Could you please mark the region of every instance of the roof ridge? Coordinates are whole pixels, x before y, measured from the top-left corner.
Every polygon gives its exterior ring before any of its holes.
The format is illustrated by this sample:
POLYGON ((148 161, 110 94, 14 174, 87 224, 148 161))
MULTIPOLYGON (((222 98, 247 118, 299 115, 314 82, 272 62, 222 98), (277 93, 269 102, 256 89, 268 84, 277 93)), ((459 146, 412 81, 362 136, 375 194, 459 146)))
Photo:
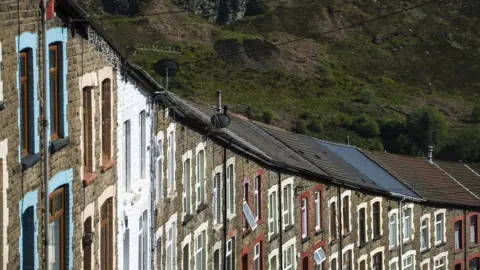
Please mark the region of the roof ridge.
POLYGON ((479 200, 480 200, 480 197, 476 195, 476 194, 471 191, 457 180, 451 175, 440 167, 439 165, 432 161, 427 161, 430 163, 434 165, 448 176, 453 180, 459 185, 462 187, 476 198, 479 200))

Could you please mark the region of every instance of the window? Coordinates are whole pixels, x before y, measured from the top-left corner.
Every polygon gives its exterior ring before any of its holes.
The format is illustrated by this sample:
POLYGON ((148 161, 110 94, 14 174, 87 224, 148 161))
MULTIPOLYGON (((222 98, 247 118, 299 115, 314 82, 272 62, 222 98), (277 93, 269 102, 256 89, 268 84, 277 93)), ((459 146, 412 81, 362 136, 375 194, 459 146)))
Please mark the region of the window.
POLYGON ((462 270, 462 264, 458 263, 459 264, 455 264, 455 270, 462 270))
POLYGON ((142 215, 139 219, 139 233, 138 240, 139 238, 138 246, 138 250, 139 254, 138 257, 139 261, 138 264, 139 265, 138 269, 140 270, 144 270, 148 269, 148 235, 147 237, 148 231, 148 214, 146 210, 145 210, 142 215))
POLYGON ((261 219, 261 190, 260 188, 261 186, 260 181, 261 183, 261 178, 260 176, 256 176, 254 179, 254 198, 255 214, 256 220, 261 219))
MULTIPOLYGON (((156 260, 155 264, 157 265, 157 269, 161 270, 163 269, 162 266, 163 253, 162 250, 163 245, 162 244, 162 235, 159 235, 156 241, 156 260)), ((163 229, 162 227, 161 230, 163 229)))
POLYGON ((50 135, 52 140, 55 140, 60 137, 63 137, 61 117, 64 112, 62 107, 63 101, 62 99, 63 95, 63 85, 63 77, 62 70, 63 72, 62 61, 62 43, 54 43, 49 45, 49 100, 50 106, 49 110, 50 118, 50 135))
POLYGON ((235 206, 235 181, 234 168, 233 164, 230 164, 227 168, 227 184, 228 182, 227 191, 227 208, 230 215, 234 215, 236 211, 235 206))
POLYGON ((111 79, 104 79, 101 86, 102 87, 101 91, 102 95, 102 139, 101 144, 102 142, 102 155, 104 161, 108 160, 112 158, 112 148, 111 150, 112 142, 112 98, 111 79))
POLYGON ((289 184, 283 187, 283 218, 284 228, 288 226, 293 224, 292 219, 291 221, 292 205, 292 200, 291 202, 292 194, 292 186, 293 185, 289 184))
POLYGON ((242 264, 242 270, 248 270, 248 254, 244 254, 242 257, 242 261, 241 266, 242 264))
POLYGON ((250 227, 253 231, 257 226, 257 222, 246 201, 244 201, 243 204, 243 212, 247 222, 247 226, 251 226, 250 227))
POLYGON ((175 184, 175 145, 176 147, 175 138, 175 124, 172 124, 173 128, 173 130, 168 129, 168 136, 167 157, 167 161, 168 165, 167 168, 168 173, 167 182, 167 189, 169 193, 174 191, 176 189, 175 184))
MULTIPOLYGON (((155 163, 156 179, 156 193, 157 203, 163 196, 163 138, 159 138, 161 139, 158 139, 157 148, 157 155, 155 163)), ((161 131, 160 134, 162 134, 161 131)))
POLYGON ((293 269, 294 259, 295 261, 294 254, 294 247, 295 246, 291 245, 287 247, 283 251, 283 270, 289 270, 293 269))
POLYGON ((353 261, 352 260, 352 250, 347 250, 343 255, 343 265, 342 270, 352 270, 353 261))
POLYGON ((434 261, 434 270, 447 270, 446 265, 446 257, 441 257, 435 260, 434 261))
POLYGON ((381 216, 380 215, 380 202, 374 202, 372 208, 373 206, 372 212, 373 210, 373 217, 372 215, 373 221, 373 238, 375 239, 379 237, 380 237, 381 233, 380 228, 381 224, 380 223, 381 216))
MULTIPOLYGON (((244 211, 245 213, 245 204, 246 204, 248 208, 248 192, 249 184, 247 183, 245 183, 243 187, 243 213, 244 211)), ((245 223, 244 225, 245 229, 248 229, 249 225, 248 219, 245 217, 248 217, 244 214, 245 218, 245 223)), ((253 214, 252 215, 253 217, 253 214)))
POLYGON ((421 240, 420 238, 421 246, 421 250, 425 250, 429 248, 429 218, 427 217, 425 218, 423 218, 421 222, 421 240))
POLYGON ((113 198, 110 198, 105 201, 101 207, 101 219, 100 232, 101 240, 100 238, 101 251, 100 249, 101 255, 101 270, 108 270, 113 269, 113 244, 114 246, 113 237, 113 198))
POLYGON ((263 265, 261 257, 262 256, 261 251, 261 247, 262 243, 260 242, 254 246, 254 270, 261 270, 263 269, 263 265))
MULTIPOLYGON (((350 195, 345 195, 346 196, 342 197, 342 217, 343 221, 342 222, 343 228, 343 233, 346 234, 349 232, 350 232, 350 224, 351 220, 350 213, 350 195)), ((350 191, 346 191, 350 193, 350 191)))
POLYGON ((177 260, 176 256, 176 241, 177 233, 176 222, 172 222, 171 226, 167 226, 167 230, 166 249, 166 270, 176 270, 176 264, 177 260))
POLYGON ((146 175, 146 113, 143 109, 143 111, 141 111, 139 116, 140 134, 140 143, 139 141, 140 148, 140 152, 139 150, 140 158, 139 156, 140 162, 140 176, 143 180, 144 179, 146 175))
POLYGON ((404 208, 403 211, 404 215, 403 220, 403 239, 404 241, 409 240, 412 234, 412 223, 411 218, 412 212, 411 208, 404 208))
POLYGON ((222 269, 220 267, 220 250, 218 249, 216 249, 213 254, 213 268, 214 270, 218 270, 222 269))
MULTIPOLYGON (((82 241, 83 253, 83 270, 90 270, 92 269, 91 265, 92 261, 91 262, 92 254, 92 241, 82 241)), ((87 238, 92 237, 93 239, 92 228, 92 217, 88 217, 84 222, 84 237, 86 236, 87 238)), ((32 268, 25 268, 28 269, 34 269, 32 268)))
MULTIPOLYGON (((275 191, 271 191, 269 195, 269 237, 278 233, 277 222, 277 192, 275 191)), ((273 187, 274 188, 277 186, 273 187)))
POLYGON ((361 262, 360 260, 359 269, 362 270, 367 270, 366 265, 366 260, 362 260, 361 262))
POLYGON ((65 201, 65 190, 62 186, 51 193, 49 197, 49 208, 50 212, 49 225, 49 259, 48 264, 50 269, 66 269, 68 264, 65 254, 66 249, 66 226, 68 226, 65 221, 66 214, 65 201))
POLYGON ((444 213, 439 213, 435 215, 435 234, 436 234, 435 238, 435 242, 437 245, 444 242, 445 241, 444 236, 444 213))
POLYGON ((425 260, 421 263, 421 270, 430 270, 430 262, 429 264, 430 258, 429 258, 425 260))
POLYGON ((203 231, 197 236, 195 243, 196 247, 196 251, 195 260, 196 270, 206 270, 205 250, 205 237, 206 233, 207 232, 203 231))
POLYGON ((317 231, 317 232, 321 230, 321 196, 320 191, 316 191, 314 195, 315 195, 315 202, 314 200, 315 206, 315 231, 317 231))
POLYGON ((226 261, 226 270, 234 270, 235 268, 235 238, 232 238, 227 241, 226 261))
POLYGON ((461 249, 463 248, 462 235, 462 222, 461 220, 457 220, 454 225, 455 231, 454 233, 455 241, 454 243, 456 251, 457 249, 461 249))
POLYGON ((302 238, 306 238, 308 234, 308 210, 307 208, 308 202, 306 198, 303 198, 301 201, 301 234, 302 238))
POLYGON ((314 260, 316 265, 318 266, 322 266, 322 263, 326 260, 326 256, 322 248, 321 247, 316 250, 315 249, 314 256, 314 260))
POLYGON ((191 213, 191 194, 190 190, 191 188, 191 182, 190 163, 190 159, 188 158, 184 161, 183 166, 183 195, 183 207, 184 215, 190 215, 191 213))
POLYGON ((477 223, 478 215, 472 215, 470 218, 470 242, 473 244, 478 244, 478 227, 477 223))
POLYGON ((359 241, 360 245, 364 245, 366 242, 366 208, 364 207, 359 210, 359 241))
POLYGON ((372 258, 372 270, 381 270, 383 269, 382 256, 382 252, 377 252, 379 253, 374 254, 372 258))
POLYGON ((130 243, 129 228, 126 228, 126 229, 123 236, 123 266, 125 270, 128 270, 130 261, 129 258, 130 258, 129 253, 130 255, 130 243))
POLYGON ((93 172, 94 168, 93 151, 93 113, 92 108, 93 110, 92 99, 92 87, 85 87, 83 90, 83 139, 84 161, 84 167, 86 172, 93 172))
MULTIPOLYGON (((35 206, 28 206, 23 212, 21 216, 22 235, 23 255, 21 259, 21 266, 23 263, 23 269, 36 269, 35 264, 35 258, 37 255, 35 248, 36 244, 36 237, 35 233, 36 229, 35 222, 36 224, 35 216, 37 215, 35 206)), ((55 255, 51 253, 51 256, 55 255)))
POLYGON ((414 256, 412 255, 407 255, 403 260, 402 264, 403 270, 414 270, 414 256))
POLYGON ((477 258, 471 259, 469 262, 469 270, 478 270, 480 267, 480 260, 477 256, 477 258))
MULTIPOLYGON (((2 104, 4 99, 3 88, 2 74, 2 70, 0 70, 0 111, 2 108, 3 104, 2 104)), ((2 66, 3 62, 2 64, 3 59, 2 52, 2 44, 0 41, 0 66, 2 66)))
POLYGON ((190 251, 190 245, 187 243, 184 247, 182 252, 183 254, 182 262, 183 264, 182 270, 190 269, 190 261, 189 257, 190 251))
POLYGON ((398 262, 394 261, 396 262, 391 262, 389 266, 389 270, 398 270, 398 262))
POLYGON ((330 264, 330 269, 333 270, 337 270, 337 260, 338 259, 335 258, 331 259, 330 264))
POLYGON ((269 270, 275 270, 280 269, 277 266, 277 257, 275 254, 271 259, 270 257, 269 270))
POLYGON ((222 199, 221 192, 221 175, 220 173, 216 173, 214 178, 213 181, 213 205, 214 203, 213 212, 213 223, 216 224, 222 224, 222 216, 221 203, 222 199))
POLYGON ((200 205, 205 203, 205 185, 204 181, 205 177, 205 157, 204 150, 200 150, 197 154, 197 159, 196 157, 197 162, 196 173, 196 200, 197 210, 200 205))
POLYGON ((398 230, 397 221, 397 214, 398 213, 394 212, 390 214, 389 219, 389 239, 390 247, 396 247, 398 243, 397 242, 398 237, 397 234, 397 228, 398 230))
POLYGON ((330 235, 332 240, 337 239, 337 227, 336 208, 336 202, 331 202, 330 205, 330 235))
POLYGON ((25 49, 20 52, 19 66, 20 88, 20 107, 21 121, 20 125, 21 129, 21 143, 22 157, 33 154, 35 153, 34 144, 34 138, 35 134, 34 125, 34 93, 33 68, 33 64, 32 49, 25 49))
POLYGON ((125 186, 126 192, 130 192, 131 188, 131 143, 130 124, 130 120, 128 120, 124 122, 124 146, 125 152, 124 150, 125 171, 125 186))

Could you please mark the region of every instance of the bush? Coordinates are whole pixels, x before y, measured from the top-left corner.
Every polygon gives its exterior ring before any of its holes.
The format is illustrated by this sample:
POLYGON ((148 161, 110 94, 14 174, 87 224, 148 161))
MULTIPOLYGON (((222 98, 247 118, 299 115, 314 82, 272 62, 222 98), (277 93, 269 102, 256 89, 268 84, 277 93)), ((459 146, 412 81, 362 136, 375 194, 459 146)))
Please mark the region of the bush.
POLYGON ((262 116, 264 123, 269 124, 271 124, 273 120, 273 112, 271 111, 264 111, 262 116))
POLYGON ((313 119, 314 120, 311 120, 307 127, 308 129, 309 130, 313 132, 318 133, 322 132, 323 128, 322 126, 317 120, 313 119))
POLYGON ((474 106, 474 107, 471 114, 471 120, 475 123, 480 123, 480 103, 476 103, 474 106))
POLYGON ((300 134, 306 134, 307 132, 307 124, 305 120, 301 119, 300 119, 296 121, 292 130, 293 130, 293 132, 300 134))
POLYGON ((380 133, 380 129, 378 123, 370 118, 366 114, 362 114, 356 119, 354 123, 352 123, 352 128, 356 130, 361 136, 369 138, 378 136, 380 133))
POLYGON ((373 90, 369 89, 363 89, 360 94, 360 101, 365 104, 369 104, 374 101, 375 97, 375 92, 373 90))

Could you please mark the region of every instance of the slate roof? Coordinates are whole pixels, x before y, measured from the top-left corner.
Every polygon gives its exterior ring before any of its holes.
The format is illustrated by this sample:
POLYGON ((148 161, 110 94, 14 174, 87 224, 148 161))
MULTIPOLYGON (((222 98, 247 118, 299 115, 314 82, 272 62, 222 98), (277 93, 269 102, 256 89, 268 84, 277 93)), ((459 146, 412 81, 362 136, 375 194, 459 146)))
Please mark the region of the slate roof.
MULTIPOLYGON (((457 181, 478 198, 480 199, 480 177, 476 171, 471 168, 466 166, 465 164, 453 162, 437 161, 433 161, 442 169, 450 175, 457 181)), ((478 167, 475 164, 474 167, 478 167)))
POLYGON ((450 176, 435 165, 422 158, 376 152, 362 151, 367 155, 410 188, 427 200, 436 203, 454 205, 462 207, 480 207, 480 200, 473 195, 459 184, 450 176))
POLYGON ((333 143, 325 141, 319 141, 319 143, 340 157, 371 180, 373 182, 380 187, 390 192, 410 197, 416 199, 423 199, 417 194, 405 185, 368 157, 357 148, 352 146, 333 143))

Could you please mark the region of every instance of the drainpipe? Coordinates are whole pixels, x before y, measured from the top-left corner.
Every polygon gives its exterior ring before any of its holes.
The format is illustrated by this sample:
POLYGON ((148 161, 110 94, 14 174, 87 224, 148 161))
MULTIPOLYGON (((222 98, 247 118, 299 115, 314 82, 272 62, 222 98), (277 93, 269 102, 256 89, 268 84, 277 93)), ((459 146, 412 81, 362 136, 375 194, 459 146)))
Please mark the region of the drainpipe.
POLYGON ((155 174, 155 164, 156 142, 155 134, 156 130, 156 119, 155 102, 156 100, 154 96, 151 101, 151 106, 150 115, 152 120, 151 127, 151 134, 150 153, 151 157, 150 174, 151 181, 150 182, 150 186, 151 216, 150 238, 151 248, 151 269, 154 270, 155 268, 155 262, 154 262, 156 246, 155 243, 155 238, 156 218, 157 214, 156 207, 156 197, 155 174))
POLYGON ((278 203, 279 223, 279 249, 279 266, 283 266, 283 232, 284 232, 282 228, 283 224, 282 204, 282 197, 281 178, 281 173, 278 173, 278 203))
POLYGON ((404 202, 406 198, 405 197, 401 199, 398 204, 399 206, 399 222, 398 220, 399 226, 399 249, 400 254, 399 265, 399 269, 402 269, 403 248, 403 202, 404 202))
POLYGON ((337 189, 337 200, 338 218, 339 224, 338 228, 339 234, 339 251, 338 249, 339 257, 339 263, 340 269, 343 269, 343 258, 342 254, 343 244, 342 242, 343 238, 342 218, 341 205, 341 189, 339 186, 337 189))
POLYGON ((48 231, 49 223, 49 195, 48 191, 49 171, 49 140, 48 135, 49 123, 47 118, 48 108, 47 89, 49 89, 48 84, 47 78, 49 77, 49 73, 47 61, 48 53, 47 30, 46 20, 47 20, 46 14, 47 0, 43 0, 41 8, 42 18, 42 31, 43 35, 42 39, 43 47, 43 69, 44 73, 43 78, 43 92, 44 96, 43 111, 43 145, 44 157, 43 161, 44 173, 43 177, 44 179, 44 269, 48 270, 49 254, 48 255, 49 245, 48 241, 49 237, 48 231))
POLYGON ((467 210, 464 210, 464 241, 463 245, 464 251, 464 269, 468 269, 467 264, 467 210))
POLYGON ((223 148, 223 237, 222 241, 223 247, 222 254, 223 252, 223 267, 221 267, 225 270, 226 268, 226 255, 227 245, 226 247, 227 241, 227 185, 226 166, 227 168, 226 161, 227 157, 226 159, 227 153, 225 145, 223 148))

